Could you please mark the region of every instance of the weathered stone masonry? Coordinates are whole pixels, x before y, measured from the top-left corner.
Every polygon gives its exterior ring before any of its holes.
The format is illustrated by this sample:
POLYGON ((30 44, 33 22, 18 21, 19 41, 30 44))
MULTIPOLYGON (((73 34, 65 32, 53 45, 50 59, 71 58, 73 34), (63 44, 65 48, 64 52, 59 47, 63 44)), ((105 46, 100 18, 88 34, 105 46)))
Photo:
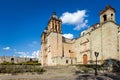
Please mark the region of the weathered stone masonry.
POLYGON ((100 11, 100 23, 97 23, 92 26, 87 30, 82 32, 81 33, 80 37, 73 39, 68 39, 62 36, 62 25, 61 27, 62 22, 56 15, 56 13, 54 12, 50 19, 48 23, 47 29, 42 33, 41 40, 41 51, 40 55, 41 59, 41 62, 43 66, 53 66, 60 65, 77 64, 93 64, 95 61, 95 57, 94 52, 99 52, 98 60, 99 61, 97 62, 101 64, 104 60, 109 59, 115 59, 120 60, 120 28, 118 24, 116 23, 115 18, 115 9, 114 9, 110 5, 106 6, 104 10, 100 11))

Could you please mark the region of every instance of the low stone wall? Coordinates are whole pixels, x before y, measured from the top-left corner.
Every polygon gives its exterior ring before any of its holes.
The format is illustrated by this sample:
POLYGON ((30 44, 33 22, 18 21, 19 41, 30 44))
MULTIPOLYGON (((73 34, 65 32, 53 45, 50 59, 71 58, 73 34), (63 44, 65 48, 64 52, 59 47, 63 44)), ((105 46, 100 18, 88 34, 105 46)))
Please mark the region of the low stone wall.
POLYGON ((36 58, 32 58, 22 57, 18 57, 6 56, 0 56, 0 63, 7 62, 11 62, 18 63, 23 62, 34 61, 38 61, 38 59, 36 58))

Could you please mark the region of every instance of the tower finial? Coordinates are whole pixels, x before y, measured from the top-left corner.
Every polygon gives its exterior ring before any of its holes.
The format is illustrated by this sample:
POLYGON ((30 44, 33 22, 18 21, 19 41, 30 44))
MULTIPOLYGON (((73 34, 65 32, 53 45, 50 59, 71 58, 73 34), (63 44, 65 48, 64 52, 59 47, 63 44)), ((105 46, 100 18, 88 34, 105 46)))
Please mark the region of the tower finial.
POLYGON ((55 9, 52 14, 52 17, 57 19, 58 18, 56 14, 55 9))
POLYGON ((54 10, 52 14, 52 15, 56 15, 56 11, 54 10))
POLYGON ((106 7, 106 9, 111 8, 112 8, 110 4, 109 3, 106 7))

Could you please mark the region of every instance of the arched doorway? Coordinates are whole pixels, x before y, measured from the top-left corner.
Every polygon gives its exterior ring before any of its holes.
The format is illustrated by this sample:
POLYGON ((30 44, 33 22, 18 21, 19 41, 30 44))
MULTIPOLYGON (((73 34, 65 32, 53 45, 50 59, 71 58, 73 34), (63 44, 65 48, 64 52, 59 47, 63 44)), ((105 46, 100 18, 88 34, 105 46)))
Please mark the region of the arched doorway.
POLYGON ((84 54, 83 57, 83 64, 87 64, 87 60, 88 60, 87 54, 84 54))
POLYGON ((11 63, 14 63, 14 58, 11 58, 11 63))

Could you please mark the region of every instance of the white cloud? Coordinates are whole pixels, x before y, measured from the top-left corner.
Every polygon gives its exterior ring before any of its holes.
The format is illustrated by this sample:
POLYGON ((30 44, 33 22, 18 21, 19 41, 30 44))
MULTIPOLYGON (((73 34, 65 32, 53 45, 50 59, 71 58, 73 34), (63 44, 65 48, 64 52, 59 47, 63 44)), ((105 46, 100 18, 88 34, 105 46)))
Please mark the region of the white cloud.
POLYGON ((32 55, 30 56, 33 58, 38 58, 39 56, 40 51, 38 49, 37 51, 33 51, 32 55))
POLYGON ((79 30, 84 27, 87 27, 88 20, 84 19, 87 17, 86 12, 86 10, 79 10, 77 11, 72 13, 68 12, 63 13, 61 17, 59 18, 62 20, 63 24, 68 24, 77 26, 73 29, 75 30, 79 30))
POLYGON ((14 52, 20 56, 18 57, 28 57, 29 53, 30 52, 14 52))
POLYGON ((3 50, 7 50, 6 51, 11 49, 9 48, 11 47, 4 47, 3 50))
POLYGON ((23 57, 34 58, 38 58, 39 56, 39 50, 35 51, 31 52, 33 53, 25 52, 14 52, 20 56, 18 57, 23 57))
POLYGON ((88 27, 87 22, 89 21, 87 20, 86 20, 82 23, 77 25, 74 29, 75 30, 79 30, 84 27, 88 27))
POLYGON ((70 33, 66 34, 61 35, 64 36, 64 37, 69 39, 73 39, 74 35, 70 33))

